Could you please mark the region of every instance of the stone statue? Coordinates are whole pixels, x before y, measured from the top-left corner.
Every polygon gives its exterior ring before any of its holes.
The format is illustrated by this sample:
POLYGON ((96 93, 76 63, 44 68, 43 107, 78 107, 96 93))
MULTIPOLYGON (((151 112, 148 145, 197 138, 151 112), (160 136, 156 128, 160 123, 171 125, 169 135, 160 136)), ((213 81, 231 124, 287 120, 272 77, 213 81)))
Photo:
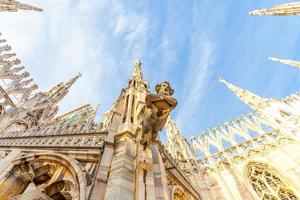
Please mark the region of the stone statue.
POLYGON ((156 85, 155 89, 157 94, 150 93, 146 95, 145 103, 146 105, 146 109, 144 117, 142 123, 142 135, 141 144, 145 145, 149 145, 157 136, 158 132, 163 128, 165 124, 170 112, 175 108, 177 104, 177 100, 172 96, 174 92, 169 83, 166 81, 156 85))
POLYGON ((38 119, 39 121, 38 115, 34 112, 26 112, 26 117, 24 118, 15 118, 14 123, 15 124, 20 128, 24 130, 22 131, 26 131, 31 128, 38 125, 38 119))

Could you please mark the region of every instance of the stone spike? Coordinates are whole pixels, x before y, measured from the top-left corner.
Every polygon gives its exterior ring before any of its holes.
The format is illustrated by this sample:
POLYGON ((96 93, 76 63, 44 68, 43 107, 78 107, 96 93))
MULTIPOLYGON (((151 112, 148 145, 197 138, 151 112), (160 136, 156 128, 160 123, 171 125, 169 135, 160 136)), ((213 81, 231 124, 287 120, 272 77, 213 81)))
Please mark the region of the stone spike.
POLYGON ((256 10, 249 12, 249 15, 254 16, 265 16, 263 15, 280 16, 296 15, 300 15, 300 2, 295 2, 291 3, 287 3, 275 6, 275 7, 268 9, 264 9, 256 10))
POLYGON ((19 10, 29 10, 42 12, 44 10, 42 9, 37 7, 22 3, 19 2, 14 0, 0 0, 0 13, 2 10, 2 12, 6 11, 11 12, 17 12, 19 10))
POLYGON ((60 101, 67 95, 69 90, 71 87, 78 79, 81 75, 80 73, 79 75, 75 76, 65 83, 62 82, 58 84, 51 89, 47 92, 46 91, 46 96, 47 94, 48 98, 52 99, 51 101, 58 103, 60 101))
POLYGON ((58 92, 63 89, 69 89, 77 80, 81 75, 81 74, 78 75, 72 78, 68 81, 66 83, 62 82, 56 85, 46 93, 48 93, 48 95, 51 95, 58 92))
POLYGON ((225 84, 237 97, 249 107, 255 111, 258 111, 258 113, 261 109, 262 108, 266 106, 266 99, 262 98, 255 94, 249 91, 238 87, 233 85, 222 78, 219 79, 220 82, 225 84))
POLYGON ((82 76, 80 72, 78 75, 72 78, 67 82, 66 81, 65 88, 66 86, 68 90, 78 79, 79 78, 82 76))
POLYGON ((133 71, 131 79, 140 81, 143 80, 143 74, 141 66, 142 64, 140 60, 137 60, 135 63, 134 71, 133 71))
POLYGON ((300 68, 300 62, 298 61, 291 60, 287 59, 283 59, 272 57, 267 58, 272 61, 277 62, 284 64, 289 65, 293 67, 300 68))

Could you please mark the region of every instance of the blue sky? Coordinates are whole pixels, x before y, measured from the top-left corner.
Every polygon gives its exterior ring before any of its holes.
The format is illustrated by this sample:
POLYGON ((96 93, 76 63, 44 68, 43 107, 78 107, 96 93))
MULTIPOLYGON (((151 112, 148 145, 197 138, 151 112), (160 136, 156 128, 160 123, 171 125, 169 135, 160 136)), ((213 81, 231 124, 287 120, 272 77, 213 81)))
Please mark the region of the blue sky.
POLYGON ((223 123, 249 111, 225 86, 218 82, 218 77, 223 77, 228 81, 264 97, 282 98, 299 90, 300 84, 300 70, 269 61, 267 56, 300 60, 300 21, 298 16, 280 17, 261 17, 249 16, 248 12, 255 9, 271 7, 287 1, 260 1, 256 0, 242 1, 193 0, 183 1, 171 0, 159 1, 155 0, 143 1, 73 0, 26 0, 22 1, 45 9, 43 13, 22 11, 17 13, 0 13, 0 30, 19 56, 41 90, 46 90, 58 82, 66 80, 81 72, 83 75, 61 104, 61 112, 67 111, 86 103, 100 104, 100 114, 110 108, 113 100, 117 98, 121 88, 125 87, 132 71, 134 61, 139 58, 143 61, 144 76, 149 82, 153 89, 155 84, 164 80, 169 80, 175 90, 175 95, 179 102, 178 106, 171 116, 176 121, 183 135, 188 136, 223 123))

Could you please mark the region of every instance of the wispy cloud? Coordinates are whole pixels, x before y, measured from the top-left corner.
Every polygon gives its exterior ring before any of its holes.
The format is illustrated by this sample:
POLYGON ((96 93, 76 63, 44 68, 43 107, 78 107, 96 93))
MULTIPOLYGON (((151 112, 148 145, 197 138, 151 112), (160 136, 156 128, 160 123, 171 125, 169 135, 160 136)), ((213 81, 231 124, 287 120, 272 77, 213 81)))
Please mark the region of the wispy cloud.
MULTIPOLYGON (((214 49, 214 44, 208 39, 204 40, 204 38, 200 44, 198 39, 196 42, 194 37, 191 42, 195 45, 191 53, 186 76, 183 85, 184 90, 182 99, 184 102, 180 106, 177 112, 177 116, 176 120, 179 127, 187 131, 192 131, 195 127, 195 121, 199 118, 196 116, 201 114, 202 101, 203 95, 205 91, 205 87, 208 81, 212 71, 208 68, 214 63, 214 55, 213 57, 214 49)), ((184 133, 187 134, 192 134, 190 133, 184 133)))

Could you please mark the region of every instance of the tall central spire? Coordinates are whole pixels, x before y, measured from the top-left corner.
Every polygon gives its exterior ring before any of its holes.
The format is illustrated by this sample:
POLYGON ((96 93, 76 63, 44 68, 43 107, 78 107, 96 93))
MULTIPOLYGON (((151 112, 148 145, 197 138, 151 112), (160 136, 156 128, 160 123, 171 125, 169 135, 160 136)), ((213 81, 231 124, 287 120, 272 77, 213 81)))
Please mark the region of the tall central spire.
POLYGON ((143 74, 141 66, 142 64, 140 60, 136 60, 138 61, 135 61, 135 65, 133 73, 131 79, 133 79, 139 81, 143 80, 143 74))

